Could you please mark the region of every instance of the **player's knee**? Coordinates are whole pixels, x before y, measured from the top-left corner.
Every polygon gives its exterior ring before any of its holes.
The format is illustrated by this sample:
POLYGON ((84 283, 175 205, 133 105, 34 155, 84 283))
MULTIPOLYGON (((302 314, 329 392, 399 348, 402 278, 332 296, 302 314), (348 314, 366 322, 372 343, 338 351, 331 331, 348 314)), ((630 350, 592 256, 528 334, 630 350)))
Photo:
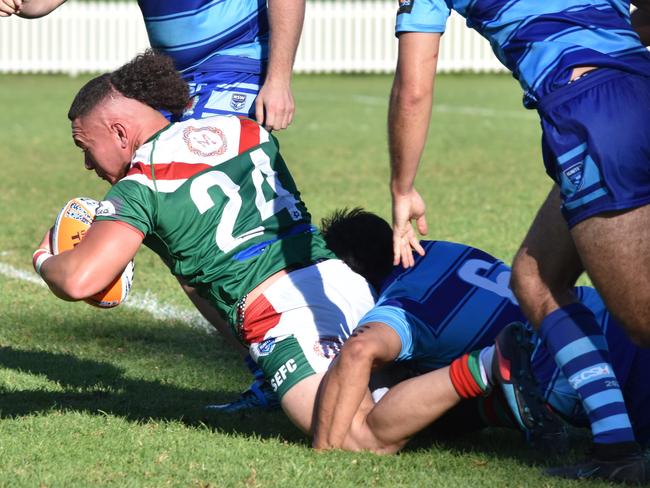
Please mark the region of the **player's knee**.
POLYGON ((513 266, 510 281, 510 287, 513 292, 519 301, 525 303, 534 300, 534 298, 540 296, 547 287, 534 267, 530 265, 528 259, 519 252, 513 262, 513 266))

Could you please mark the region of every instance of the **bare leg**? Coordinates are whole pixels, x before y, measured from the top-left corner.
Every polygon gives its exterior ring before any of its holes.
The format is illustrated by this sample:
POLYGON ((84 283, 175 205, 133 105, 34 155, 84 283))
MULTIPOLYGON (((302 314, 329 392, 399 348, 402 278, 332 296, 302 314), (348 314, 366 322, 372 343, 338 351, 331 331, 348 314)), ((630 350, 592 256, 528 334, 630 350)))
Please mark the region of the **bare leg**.
MULTIPOLYGON (((512 286, 521 308, 538 331, 547 349, 580 397, 591 424, 594 444, 598 446, 608 446, 608 452, 622 449, 635 450, 634 436, 621 391, 609 359, 609 352, 604 334, 592 312, 584 305, 576 301, 571 287, 585 266, 608 305, 616 305, 615 313, 628 306, 638 305, 630 314, 637 320, 640 315, 650 319, 650 300, 645 301, 644 306, 633 299, 646 296, 650 298, 650 252, 645 249, 645 258, 640 241, 626 242, 626 237, 650 235, 650 229, 634 232, 634 227, 644 221, 643 217, 625 219, 626 213, 610 220, 598 217, 587 219, 570 232, 560 212, 559 191, 555 186, 540 209, 513 263, 512 286), (646 271, 644 276, 637 277, 632 266, 646 271), (623 305, 612 301, 623 300, 627 292, 623 305)), ((636 329, 628 324, 629 331, 636 329)))
POLYGON ((292 387, 283 397, 281 401, 281 405, 285 413, 294 424, 305 433, 309 435, 312 433, 315 401, 318 389, 325 373, 318 373, 302 380, 292 387))
POLYGON ((650 345, 650 204, 629 211, 605 214, 590 218, 576 225, 571 232, 583 262, 594 284, 606 303, 608 309, 620 320, 630 337, 639 344, 646 347, 650 345))
POLYGON ((367 425, 377 439, 384 445, 403 447, 412 436, 432 423, 453 407, 459 403, 461 399, 452 385, 449 374, 449 366, 400 383, 391 389, 380 401, 369 414, 367 418, 367 425))
POLYGON ((561 202, 559 188, 554 186, 538 213, 514 260, 511 286, 525 315, 537 329, 542 321, 549 313, 576 300, 572 290, 575 282, 584 269, 568 228, 562 216, 560 209, 561 202))

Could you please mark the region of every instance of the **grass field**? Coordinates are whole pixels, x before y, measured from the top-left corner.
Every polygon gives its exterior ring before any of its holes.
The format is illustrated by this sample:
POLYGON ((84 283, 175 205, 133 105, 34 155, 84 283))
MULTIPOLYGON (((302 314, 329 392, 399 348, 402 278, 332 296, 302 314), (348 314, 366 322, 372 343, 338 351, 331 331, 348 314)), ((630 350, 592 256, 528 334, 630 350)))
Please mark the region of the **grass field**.
MULTIPOLYGON (((585 486, 542 477, 539 468, 553 461, 526 448, 516 433, 491 431, 447 441, 420 439, 399 456, 381 457, 365 453, 313 453, 307 440, 280 413, 206 414, 201 406, 235 397, 250 381, 239 360, 217 336, 207 334, 202 323, 162 264, 147 249, 138 253, 134 290, 128 303, 114 310, 100 311, 85 304, 62 302, 49 293, 31 269, 31 254, 63 204, 71 197, 82 195, 100 199, 108 188, 82 166, 81 154, 71 142, 66 114, 70 101, 85 79, 59 76, 0 76, 0 230, 0 486, 252 487, 277 486, 585 486)), ((550 185, 543 171, 539 147, 540 130, 535 114, 521 108, 519 88, 509 76, 440 76, 429 140, 417 184, 428 205, 430 238, 454 240, 478 246, 509 262, 550 185)), ((338 207, 362 205, 388 218, 389 206, 385 118, 391 79, 387 76, 302 76, 294 81, 298 111, 292 128, 279 134, 282 152, 316 221, 338 207)))

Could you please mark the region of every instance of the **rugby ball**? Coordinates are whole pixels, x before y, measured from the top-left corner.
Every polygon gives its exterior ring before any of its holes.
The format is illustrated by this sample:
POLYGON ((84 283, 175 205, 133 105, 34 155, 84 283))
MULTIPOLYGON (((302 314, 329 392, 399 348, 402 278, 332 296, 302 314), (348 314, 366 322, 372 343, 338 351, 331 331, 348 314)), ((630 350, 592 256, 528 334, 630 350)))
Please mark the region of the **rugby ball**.
MULTIPOLYGON (((51 235, 51 243, 52 253, 56 255, 74 248, 84 237, 94 220, 96 211, 100 203, 96 200, 84 197, 78 197, 70 200, 58 214, 51 235)), ((132 260, 115 280, 100 292, 83 300, 87 303, 102 308, 113 308, 126 300, 130 291, 134 274, 134 264, 132 260)))

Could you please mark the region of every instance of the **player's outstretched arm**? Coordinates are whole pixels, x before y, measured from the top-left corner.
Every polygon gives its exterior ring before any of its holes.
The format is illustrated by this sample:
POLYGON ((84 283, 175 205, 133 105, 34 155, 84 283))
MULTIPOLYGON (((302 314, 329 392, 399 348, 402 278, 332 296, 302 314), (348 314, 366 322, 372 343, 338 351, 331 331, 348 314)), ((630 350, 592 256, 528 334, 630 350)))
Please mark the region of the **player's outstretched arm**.
POLYGON ((395 359, 399 353, 401 346, 399 336, 388 325, 378 322, 371 322, 357 328, 349 340, 344 344, 340 354, 323 379, 317 401, 313 448, 324 449, 340 448, 348 450, 371 450, 375 452, 395 452, 399 447, 382 445, 366 427, 365 418, 373 405, 368 386, 372 369, 383 365, 395 359))
POLYGON ((400 262, 406 267, 413 265, 412 249, 420 254, 424 253, 411 227, 411 220, 415 220, 420 234, 427 231, 423 202, 413 185, 426 140, 430 121, 434 82, 436 72, 440 38, 441 34, 408 32, 400 34, 399 43, 398 63, 390 98, 388 121, 391 168, 391 181, 390 186, 393 199, 394 265, 400 262))
POLYGON ((36 18, 44 16, 48 14, 63 4, 67 0, 0 0, 0 17, 7 17, 13 15, 17 15, 24 18, 36 18))
POLYGON ((270 30, 268 67, 264 83, 256 99, 256 120, 268 130, 279 130, 287 128, 292 122, 295 106, 291 90, 291 77, 295 56, 303 25, 305 8, 305 0, 268 0, 268 9, 270 30))
MULTIPOLYGON (((49 257, 40 263, 38 272, 56 296, 65 300, 80 300, 94 295, 110 284, 116 277, 120 275, 129 262, 133 259, 143 239, 143 235, 134 228, 124 223, 101 221, 92 224, 83 240, 71 250, 49 257)), ((50 242, 50 233, 48 230, 39 247, 51 253, 50 242)))

